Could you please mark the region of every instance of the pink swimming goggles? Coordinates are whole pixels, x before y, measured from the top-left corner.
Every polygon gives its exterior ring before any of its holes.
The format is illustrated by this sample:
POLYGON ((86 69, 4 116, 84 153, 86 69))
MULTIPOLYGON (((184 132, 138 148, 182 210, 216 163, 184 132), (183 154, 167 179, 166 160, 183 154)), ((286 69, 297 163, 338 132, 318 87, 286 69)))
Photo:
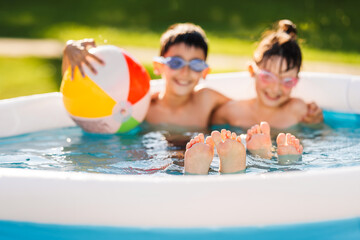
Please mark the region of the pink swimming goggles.
POLYGON ((288 77, 280 79, 277 76, 270 72, 265 70, 259 70, 257 73, 257 74, 259 78, 264 84, 268 84, 275 83, 280 81, 283 86, 287 88, 291 88, 295 87, 299 80, 299 78, 295 77, 288 77))

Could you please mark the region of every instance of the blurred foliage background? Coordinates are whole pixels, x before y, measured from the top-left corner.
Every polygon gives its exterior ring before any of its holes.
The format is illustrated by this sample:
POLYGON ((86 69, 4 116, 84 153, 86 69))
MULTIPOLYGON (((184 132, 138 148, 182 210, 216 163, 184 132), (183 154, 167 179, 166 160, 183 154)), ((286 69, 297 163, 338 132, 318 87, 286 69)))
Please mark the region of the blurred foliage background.
MULTIPOLYGON (((329 0, 304 0, 294 1, 276 0, 272 1, 264 0, 250 1, 228 0, 167 0, 134 0, 70 1, 36 0, 32 1, 20 0, 0 0, 0 38, 9 38, 56 39, 63 42, 69 39, 93 38, 100 44, 114 44, 122 46, 131 46, 155 48, 159 48, 159 39, 162 32, 170 25, 177 22, 192 22, 203 27, 207 34, 210 41, 210 54, 215 53, 250 57, 256 46, 256 41, 260 38, 263 31, 270 28, 275 21, 285 18, 290 19, 297 25, 304 55, 304 61, 316 61, 346 63, 360 66, 360 20, 359 13, 360 2, 355 0, 345 0, 341 1, 329 0)), ((60 68, 61 59, 18 58, 14 59, 5 56, 0 58, 0 98, 4 98, 35 93, 51 91, 57 91, 61 78, 60 68)), ((144 62, 148 69, 152 69, 149 62, 144 62)), ((217 66, 212 66, 215 71, 217 66)))

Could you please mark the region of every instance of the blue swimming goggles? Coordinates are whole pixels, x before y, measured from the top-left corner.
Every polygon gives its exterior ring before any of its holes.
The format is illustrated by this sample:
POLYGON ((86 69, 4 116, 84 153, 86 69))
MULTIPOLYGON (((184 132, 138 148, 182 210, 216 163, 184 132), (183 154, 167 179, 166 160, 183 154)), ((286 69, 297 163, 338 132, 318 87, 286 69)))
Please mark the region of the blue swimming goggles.
POLYGON ((160 63, 165 64, 170 67, 170 68, 175 70, 180 69, 188 65, 190 68, 192 70, 196 72, 200 72, 204 70, 209 67, 207 63, 203 60, 199 59, 194 59, 190 61, 185 61, 183 58, 179 57, 164 57, 160 56, 154 58, 154 61, 160 63))

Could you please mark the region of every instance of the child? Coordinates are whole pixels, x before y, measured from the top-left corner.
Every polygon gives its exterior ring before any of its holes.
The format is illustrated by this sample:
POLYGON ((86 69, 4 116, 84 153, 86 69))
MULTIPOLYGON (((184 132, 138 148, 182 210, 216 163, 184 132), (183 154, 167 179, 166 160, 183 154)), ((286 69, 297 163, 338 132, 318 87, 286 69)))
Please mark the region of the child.
POLYGON ((296 27, 290 20, 282 20, 278 22, 278 29, 267 34, 261 41, 254 54, 254 64, 249 66, 249 71, 255 82, 257 96, 253 99, 242 101, 231 101, 225 104, 215 112, 212 121, 213 124, 222 124, 226 123, 244 128, 248 128, 261 121, 267 121, 272 127, 280 129, 288 128, 303 121, 308 122, 308 113, 312 111, 316 116, 314 120, 309 123, 322 121, 322 111, 313 103, 307 106, 303 100, 291 97, 291 91, 296 85, 299 80, 298 75, 302 61, 301 49, 296 41, 296 27))
MULTIPOLYGON (((228 98, 214 90, 207 88, 195 89, 201 78, 205 78, 209 71, 209 68, 205 61, 207 57, 208 49, 207 39, 202 27, 189 23, 171 25, 166 32, 161 36, 161 41, 160 57, 155 58, 154 63, 154 72, 161 75, 166 82, 164 91, 154 94, 145 120, 152 125, 167 124, 186 127, 194 127, 198 129, 203 129, 208 127, 210 117, 214 110, 229 100, 228 98)), ((87 47, 91 47, 95 46, 93 41, 84 40, 86 41, 69 42, 64 51, 63 72, 67 69, 69 65, 79 67, 81 73, 84 75, 82 68, 82 62, 92 70, 96 74, 96 70, 87 62, 86 57, 92 57, 100 63, 103 62, 95 56, 87 52, 87 47)))
MULTIPOLYGON (((244 171, 246 167, 246 151, 240 137, 235 133, 228 130, 222 129, 221 132, 213 131, 204 141, 204 136, 202 133, 190 140, 186 147, 184 166, 185 174, 199 174, 203 175, 208 173, 210 165, 214 155, 214 146, 216 147, 218 155, 220 159, 220 165, 219 172, 224 174, 229 173, 239 173, 244 171)), ((263 158, 271 158, 276 155, 272 153, 271 148, 270 127, 267 122, 262 122, 260 125, 256 125, 249 129, 246 140, 247 144, 247 148, 252 154, 257 155, 263 158)), ((280 133, 277 138, 277 156, 280 163, 285 164, 299 160, 302 154, 303 148, 298 139, 288 133, 285 135, 284 133, 280 133)))
MULTIPOLYGON (((246 141, 247 149, 254 155, 269 159, 273 157, 269 122, 273 127, 281 129, 288 128, 301 122, 304 118, 307 119, 308 106, 300 99, 290 98, 292 88, 297 84, 302 58, 300 48, 296 41, 296 27, 290 20, 281 20, 278 24, 278 29, 267 34, 260 43, 254 54, 254 64, 249 67, 249 72, 255 79, 257 98, 243 101, 230 101, 219 108, 213 115, 212 124, 228 124, 245 128, 252 126, 247 132, 246 141), (255 123, 266 120, 259 125, 255 123)), ((216 146, 220 160, 220 172, 227 173, 240 171, 245 169, 246 161, 245 150, 236 134, 222 129, 221 135, 216 130, 203 142, 203 135, 198 136, 189 142, 185 156, 185 173, 203 174, 207 173, 213 156, 212 146, 216 146)), ((301 157, 303 148, 293 135, 280 133, 277 138, 277 153, 279 162, 298 161, 301 157)), ((310 109, 315 105, 310 104, 310 109)))
POLYGON ((188 23, 183 24, 176 24, 169 27, 167 31, 163 34, 160 41, 161 43, 160 57, 154 59, 154 72, 161 75, 166 82, 164 91, 160 93, 152 101, 148 113, 146 117, 146 121, 152 124, 160 124, 164 123, 173 125, 182 126, 204 128, 208 127, 211 114, 217 108, 229 100, 229 99, 216 91, 206 88, 196 89, 197 84, 199 83, 200 79, 205 78, 209 71, 209 69, 205 61, 207 57, 208 49, 207 39, 204 31, 198 26, 188 23))
MULTIPOLYGON (((166 82, 164 91, 154 94, 146 117, 146 121, 151 124, 167 124, 185 127, 194 127, 197 129, 203 129, 208 127, 210 118, 214 110, 230 100, 216 91, 206 88, 197 89, 195 88, 201 78, 205 78, 209 71, 206 61, 208 50, 207 38, 202 28, 196 25, 189 23, 171 25, 166 32, 162 35, 160 42, 161 42, 160 57, 155 58, 154 65, 154 72, 161 75, 166 82)), ((102 60, 91 54, 86 50, 90 47, 95 47, 94 41, 86 39, 81 41, 69 41, 64 50, 63 67, 63 73, 70 65, 72 70, 77 66, 84 77, 84 72, 82 66, 84 63, 92 72, 96 73, 96 71, 86 59, 88 57, 93 58, 100 63, 103 64, 102 60)), ((310 122, 315 119, 309 111, 310 122)))

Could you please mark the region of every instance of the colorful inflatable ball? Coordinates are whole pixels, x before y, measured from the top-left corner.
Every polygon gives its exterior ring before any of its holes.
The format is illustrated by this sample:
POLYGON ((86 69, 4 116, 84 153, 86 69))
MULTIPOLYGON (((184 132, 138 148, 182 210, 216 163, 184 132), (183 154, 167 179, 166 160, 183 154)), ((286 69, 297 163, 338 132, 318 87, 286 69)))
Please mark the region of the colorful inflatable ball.
POLYGON ((63 95, 63 102, 72 119, 85 131, 95 133, 121 133, 128 132, 142 122, 146 115, 150 101, 150 77, 145 68, 138 62, 123 50, 115 46, 107 45, 90 49, 89 52, 96 55, 104 61, 105 65, 98 64, 95 60, 89 59, 90 63, 97 69, 97 74, 93 74, 88 68, 84 67, 85 77, 82 77, 80 72, 77 68, 74 74, 74 78, 72 81, 70 67, 64 74, 60 90, 63 95))

